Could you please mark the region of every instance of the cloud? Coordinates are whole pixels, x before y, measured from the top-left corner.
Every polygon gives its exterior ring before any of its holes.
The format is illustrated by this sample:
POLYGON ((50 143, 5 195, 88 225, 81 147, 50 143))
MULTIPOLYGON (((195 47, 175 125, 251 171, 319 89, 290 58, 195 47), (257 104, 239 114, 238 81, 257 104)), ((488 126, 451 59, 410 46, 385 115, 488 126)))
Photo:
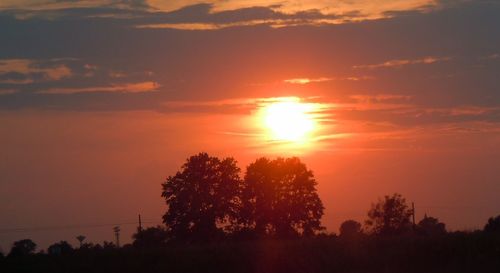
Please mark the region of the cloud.
POLYGON ((419 59, 403 59, 391 60, 381 63, 377 64, 361 65, 356 65, 352 67, 355 69, 366 69, 389 68, 399 68, 403 66, 413 65, 420 64, 426 64, 424 65, 433 64, 438 62, 442 62, 451 60, 451 57, 435 57, 429 56, 419 59))
POLYGON ((373 80, 377 78, 373 76, 348 76, 350 77, 340 78, 342 79, 350 81, 358 81, 369 80, 373 80))
POLYGON ((479 59, 490 60, 495 60, 500 59, 500 54, 498 53, 495 53, 491 54, 487 56, 481 58, 479 59))
POLYGON ((65 1, 51 0, 34 4, 13 3, 2 5, 8 14, 12 14, 18 19, 26 20, 33 18, 41 18, 55 21, 62 20, 97 18, 102 20, 119 21, 126 25, 141 28, 164 28, 188 30, 210 30, 244 26, 266 25, 276 28, 302 25, 311 25, 318 26, 395 17, 388 11, 408 11, 425 12, 435 9, 434 0, 399 0, 393 1, 385 0, 374 5, 368 0, 358 0, 338 3, 334 5, 327 1, 310 1, 306 4, 302 2, 298 3, 292 3, 280 1, 209 1, 205 3, 199 3, 199 1, 165 1, 176 4, 166 4, 162 2, 137 0, 65 1))
POLYGON ((148 0, 3 0, 0 4, 0 9, 13 9, 38 10, 51 10, 75 8, 90 8, 107 6, 108 7, 114 7, 124 9, 148 9, 152 7, 148 5, 148 0))
POLYGON ((0 89, 0 95, 8 95, 12 94, 17 93, 17 90, 11 89, 0 89))
POLYGON ((43 90, 38 91, 37 93, 42 94, 75 94, 79 93, 100 92, 108 92, 131 93, 139 93, 155 91, 161 86, 158 83, 149 81, 149 82, 130 83, 122 84, 113 84, 109 86, 83 87, 85 88, 55 88, 43 90))
POLYGON ((310 26, 328 24, 328 22, 332 23, 336 20, 318 20, 286 19, 269 19, 267 20, 261 20, 241 21, 229 23, 171 23, 149 24, 145 24, 137 25, 136 28, 155 29, 166 29, 189 30, 218 30, 227 28, 240 27, 263 26, 268 26, 272 28, 278 28, 294 26, 299 26, 312 25, 310 26))
POLYGON ((325 113, 326 109, 333 107, 333 105, 325 102, 321 102, 319 97, 308 97, 302 98, 292 96, 288 97, 271 97, 249 98, 239 98, 204 101, 170 101, 162 103, 161 112, 168 113, 176 112, 191 113, 202 113, 223 114, 246 115, 252 114, 261 108, 273 103, 280 102, 299 102, 314 106, 318 114, 321 112, 325 113))
POLYGON ((309 25, 319 25, 341 23, 346 16, 341 16, 333 14, 326 14, 322 13, 318 10, 310 10, 298 12, 286 13, 275 10, 273 6, 261 6, 249 7, 231 10, 217 11, 213 10, 214 4, 197 4, 169 12, 158 13, 154 20, 143 20, 143 23, 136 24, 136 28, 165 28, 187 30, 214 30, 234 27, 266 25, 275 28, 279 28, 288 26, 309 25))
MULTIPOLYGON (((54 58, 72 56, 80 61, 61 61, 52 65, 65 65, 73 75, 56 81, 41 73, 28 74, 12 73, 1 77, 0 89, 15 89, 19 93, 2 96, 0 108, 17 109, 26 107, 43 108, 94 110, 97 106, 111 110, 138 109, 159 110, 157 105, 174 100, 216 100, 227 97, 268 96, 296 96, 321 95, 335 102, 357 103, 351 96, 361 94, 395 94, 412 96, 412 100, 397 104, 415 103, 422 107, 450 107, 460 105, 495 106, 500 98, 497 69, 492 61, 489 67, 471 67, 471 63, 477 64, 479 56, 488 56, 499 51, 493 47, 500 41, 498 8, 483 4, 477 7, 456 8, 342 25, 302 26, 274 29, 264 26, 218 29, 211 31, 187 31, 167 29, 139 29, 130 27, 146 23, 210 22, 216 24, 224 24, 241 18, 247 20, 271 16, 275 20, 288 16, 275 7, 223 12, 206 4, 188 9, 157 12, 115 9, 111 7, 95 9, 83 8, 58 10, 66 16, 51 20, 42 18, 19 20, 12 15, 14 11, 0 11, 0 59, 50 60, 54 58), (146 92, 135 94, 121 94, 112 84, 141 83, 150 81, 159 83, 158 92, 146 92), (92 16, 109 13, 134 14, 133 18, 97 18, 92 16), (72 96, 44 96, 40 90, 63 93, 83 92, 87 94, 72 96), (304 78, 309 85, 283 83, 283 79, 304 78), (352 66, 362 65, 381 66, 380 70, 353 70, 352 66), (403 75, 390 66, 413 67, 403 75), (314 85, 314 80, 322 77, 334 79, 314 85), (445 56, 453 56, 454 62, 437 61, 445 56), (375 74, 376 80, 368 81, 364 74, 375 74), (85 69, 83 64, 90 64, 98 69, 85 69), (435 77, 453 73, 454 78, 435 77), (142 71, 153 71, 154 75, 146 76, 142 71), (464 30, 464 36, 451 30, 464 30), (402 29, 413 35, 401 35, 402 29)), ((291 14, 299 18, 313 18, 330 12, 321 10, 307 14, 291 14)), ((394 102, 371 102, 364 108, 388 106, 394 102)))
POLYGON ((403 110, 414 109, 417 107, 410 103, 412 96, 405 95, 391 94, 377 94, 375 95, 350 95, 349 98, 351 102, 338 103, 337 108, 338 109, 350 111, 386 111, 384 112, 393 111, 399 113, 403 110))
POLYGON ((0 73, 0 84, 27 84, 32 83, 35 81, 27 75, 22 73, 10 71, 5 73, 0 73))
POLYGON ((442 115, 453 116, 481 116, 489 114, 496 113, 500 112, 500 107, 496 107, 466 106, 457 106, 459 107, 441 108, 430 108, 423 110, 427 113, 437 113, 442 115))
MULTIPOLYGON (((285 15, 297 15, 296 18, 309 19, 319 19, 333 15, 339 15, 343 17, 349 17, 354 21, 368 20, 392 17, 391 11, 399 12, 412 11, 428 11, 439 7, 435 0, 387 0, 377 1, 376 5, 372 1, 366 0, 343 1, 334 3, 327 0, 304 1, 300 0, 285 1, 277 0, 257 0, 245 1, 241 0, 221 1, 209 0, 202 4, 197 0, 164 1, 158 0, 84 0, 80 1, 64 0, 7 0, 0 2, 0 9, 10 9, 40 12, 47 11, 56 11, 80 9, 94 10, 105 9, 107 15, 120 17, 124 15, 123 11, 134 12, 141 12, 150 11, 152 16, 156 18, 166 15, 174 15, 175 19, 189 20, 195 17, 202 17, 211 18, 213 23, 223 23, 247 21, 258 19, 289 19, 294 16, 285 15)), ((24 17, 37 15, 25 12, 24 17)), ((184 21, 183 23, 196 23, 194 22, 184 21)), ((104 12, 97 16, 103 16, 104 12)))
POLYGON ((25 59, 0 59, 0 81, 4 83, 30 83, 36 80, 55 81, 72 76, 72 72, 70 68, 64 64, 60 64, 60 60, 51 60, 45 61, 25 59))
POLYGON ((333 81, 355 81, 372 80, 376 78, 372 76, 348 76, 346 77, 330 77, 308 78, 295 78, 287 79, 283 80, 284 83, 293 84, 306 85, 304 84, 317 83, 333 81))
POLYGON ((319 78, 298 78, 288 79, 284 80, 285 83, 294 84, 302 84, 316 83, 329 81, 333 80, 333 78, 323 77, 319 78))

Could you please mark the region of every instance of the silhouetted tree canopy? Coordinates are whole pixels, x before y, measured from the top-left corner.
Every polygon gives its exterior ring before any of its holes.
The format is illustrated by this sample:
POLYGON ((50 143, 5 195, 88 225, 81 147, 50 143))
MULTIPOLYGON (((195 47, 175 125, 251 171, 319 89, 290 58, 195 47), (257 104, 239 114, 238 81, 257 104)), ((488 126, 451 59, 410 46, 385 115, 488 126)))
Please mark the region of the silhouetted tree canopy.
MULTIPOLYGON (((118 247, 112 242, 107 241, 103 241, 102 249, 107 250, 114 249, 118 247)), ((98 244, 94 246, 94 249, 99 249, 101 246, 98 244)))
POLYGON ((484 228, 484 231, 487 232, 495 232, 500 233, 500 215, 497 215, 499 216, 489 218, 487 223, 484 228))
POLYGON ((36 244, 30 239, 25 239, 14 242, 10 252, 8 256, 23 256, 33 254, 36 249, 36 244))
POLYGON ((82 243, 79 249, 85 251, 89 251, 97 248, 101 248, 102 247, 98 244, 94 244, 90 242, 86 242, 88 243, 82 243))
POLYGON ((60 241, 59 243, 51 244, 53 245, 49 246, 47 250, 48 254, 55 255, 63 255, 71 253, 74 249, 73 248, 68 242, 64 241, 60 241))
POLYGON ((345 237, 352 237, 360 234, 361 232, 361 224, 358 222, 354 220, 347 220, 343 222, 340 227, 340 236, 345 237))
POLYGON ((229 225, 236 217, 239 203, 238 194, 240 183, 239 170, 233 158, 220 159, 216 157, 212 157, 205 153, 201 153, 187 159, 186 163, 182 166, 180 171, 173 176, 169 176, 163 184, 162 196, 166 199, 168 209, 163 219, 170 237, 174 240, 187 240, 204 241, 216 238, 223 233, 223 228, 229 225))
POLYGON ((446 231, 445 224, 440 222, 437 218, 432 217, 428 217, 426 214, 423 219, 417 224, 417 231, 419 234, 428 235, 441 235, 446 233, 446 231))
POLYGON ((137 233, 133 234, 133 246, 137 248, 153 248, 165 246, 168 238, 168 234, 166 230, 160 226, 155 227, 150 227, 142 230, 138 230, 137 233))
POLYGON ((285 159, 281 158, 270 160, 266 158, 258 159, 247 167, 241 194, 243 206, 240 212, 240 222, 247 228, 253 229, 259 235, 275 235, 281 237, 291 236, 300 234, 305 235, 311 235, 322 229, 320 221, 324 208, 316 190, 316 181, 312 173, 297 157, 285 159))
POLYGON ((411 229, 411 223, 410 218, 413 211, 408 206, 405 199, 399 194, 394 194, 391 196, 385 196, 383 200, 379 200, 376 204, 372 204, 372 206, 368 213, 368 220, 366 221, 366 225, 373 233, 383 235, 395 235, 403 233, 411 229))

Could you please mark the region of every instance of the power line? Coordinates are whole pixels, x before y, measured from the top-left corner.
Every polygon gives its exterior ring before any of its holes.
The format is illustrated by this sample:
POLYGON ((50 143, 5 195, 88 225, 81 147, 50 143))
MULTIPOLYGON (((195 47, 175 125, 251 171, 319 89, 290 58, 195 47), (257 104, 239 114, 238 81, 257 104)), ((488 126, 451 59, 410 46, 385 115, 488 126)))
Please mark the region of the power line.
MULTIPOLYGON (((65 230, 73 229, 92 228, 97 228, 124 225, 137 225, 136 221, 132 222, 124 222, 104 224, 85 224, 75 225, 57 226, 35 227, 8 228, 0 229, 0 234, 10 233, 33 232, 42 232, 46 231, 65 230)), ((161 224, 160 221, 142 221, 142 223, 157 224, 161 224)))

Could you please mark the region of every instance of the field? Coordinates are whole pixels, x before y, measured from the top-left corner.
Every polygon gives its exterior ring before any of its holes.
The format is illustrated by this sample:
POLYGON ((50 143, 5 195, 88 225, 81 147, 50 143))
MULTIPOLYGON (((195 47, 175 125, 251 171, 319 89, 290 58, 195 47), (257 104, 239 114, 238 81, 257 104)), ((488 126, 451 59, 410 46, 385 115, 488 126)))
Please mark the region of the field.
POLYGON ((499 272, 500 264, 500 234, 488 234, 480 232, 472 233, 451 233, 436 237, 412 236, 381 237, 377 236, 367 236, 351 239, 327 236, 308 239, 248 241, 242 242, 223 242, 215 244, 195 245, 171 245, 163 248, 147 249, 137 249, 130 246, 98 250, 77 250, 65 255, 55 255, 39 254, 28 256, 3 258, 0 262, 0 272, 70 272, 75 273, 82 272, 152 272, 179 272, 250 273, 339 272, 352 273, 383 272, 392 273, 415 272, 430 273, 455 272, 488 273, 499 272))

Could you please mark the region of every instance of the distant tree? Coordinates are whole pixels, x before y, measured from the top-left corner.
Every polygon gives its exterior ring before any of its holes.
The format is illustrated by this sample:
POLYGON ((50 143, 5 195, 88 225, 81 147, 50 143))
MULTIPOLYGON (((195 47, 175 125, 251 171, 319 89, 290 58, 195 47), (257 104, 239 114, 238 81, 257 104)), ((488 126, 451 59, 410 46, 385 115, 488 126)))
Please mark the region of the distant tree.
MULTIPOLYGON (((85 248, 87 244, 89 246, 88 249, 88 250, 97 251, 103 250, 103 246, 100 244, 99 243, 95 244, 90 243, 86 243, 82 246, 85 248)), ((109 248, 110 244, 112 245, 111 248, 115 247, 114 246, 114 244, 106 241, 103 242, 106 244, 107 248, 109 248)))
POLYGON ((168 234, 166 230, 160 226, 155 227, 150 227, 143 230, 138 230, 133 236, 134 241, 133 242, 133 246, 137 248, 152 248, 165 246, 168 238, 168 234))
POLYGON ((34 254, 37 245, 30 239, 25 239, 14 242, 14 243, 9 254, 9 256, 22 256, 34 254))
POLYGON ((101 247, 100 246, 99 244, 95 245, 94 244, 89 242, 90 243, 82 243, 79 249, 84 250, 89 250, 93 249, 97 246, 101 247))
POLYGON ((359 222, 352 220, 347 220, 343 222, 340 227, 340 236, 343 237, 352 237, 361 234, 361 225, 359 222))
POLYGON ((487 223, 484 228, 484 231, 490 233, 496 232, 500 233, 500 215, 497 215, 499 216, 489 218, 487 223))
POLYGON ((446 233, 446 231, 445 224, 440 222, 437 218, 432 217, 428 217, 426 214, 423 219, 417 224, 417 231, 419 234, 428 235, 441 235, 446 233))
POLYGON ((86 238, 85 236, 81 235, 77 236, 76 235, 76 239, 79 241, 80 247, 81 248, 83 244, 83 242, 86 238))
POLYGON ((73 248, 68 242, 64 241, 60 241, 59 243, 51 244, 53 245, 49 246, 47 250, 48 254, 53 255, 63 255, 71 253, 74 249, 73 248))
POLYGON ((189 241, 203 241, 212 240, 224 234, 224 228, 230 226, 236 217, 239 204, 238 194, 241 181, 239 174, 240 169, 236 166, 236 161, 232 158, 221 159, 210 156, 206 153, 201 153, 187 159, 181 170, 173 176, 169 176, 162 185, 163 189, 162 195, 166 200, 168 209, 162 220, 166 223, 169 236, 172 240, 189 241))
POLYGON ((412 225, 411 224, 410 218, 413 212, 408 206, 405 199, 399 194, 394 194, 391 196, 385 196, 383 200, 379 200, 376 204, 372 204, 372 206, 368 213, 368 219, 365 223, 366 225, 373 233, 381 235, 395 235, 403 233, 410 230, 412 225))
POLYGON ((292 158, 279 158, 272 160, 265 158, 258 159, 247 167, 242 189, 241 198, 243 203, 240 212, 240 222, 247 229, 253 229, 257 235, 274 235, 280 237, 284 237, 300 235, 311 235, 323 229, 320 220, 323 214, 323 205, 317 193, 316 188, 317 183, 312 173, 297 157, 292 158))
MULTIPOLYGON (((113 242, 105 241, 103 241, 102 249, 105 250, 116 249, 117 247, 113 242)), ((98 249, 102 247, 98 244, 94 246, 94 249, 98 249)))

